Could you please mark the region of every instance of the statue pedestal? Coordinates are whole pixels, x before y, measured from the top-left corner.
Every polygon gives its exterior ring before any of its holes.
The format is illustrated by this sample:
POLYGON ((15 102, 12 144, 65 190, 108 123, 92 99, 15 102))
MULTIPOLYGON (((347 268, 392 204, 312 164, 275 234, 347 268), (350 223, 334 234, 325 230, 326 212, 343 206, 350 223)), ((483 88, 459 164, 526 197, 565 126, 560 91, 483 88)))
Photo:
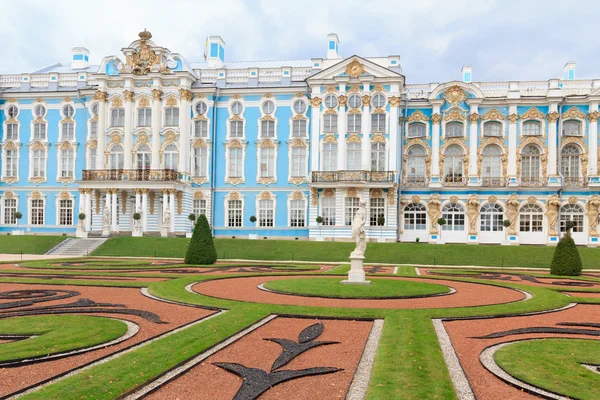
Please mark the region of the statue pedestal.
POLYGON ((365 280, 365 274, 363 266, 364 256, 353 254, 349 257, 351 261, 351 268, 347 280, 341 281, 342 284, 357 284, 370 285, 370 281, 365 280))
POLYGON ((85 232, 83 224, 83 221, 81 221, 77 224, 76 231, 76 237, 81 238, 87 238, 88 236, 87 232, 85 232))
POLYGON ((110 234, 110 226, 108 225, 103 225, 102 233, 102 237, 108 237, 110 234))

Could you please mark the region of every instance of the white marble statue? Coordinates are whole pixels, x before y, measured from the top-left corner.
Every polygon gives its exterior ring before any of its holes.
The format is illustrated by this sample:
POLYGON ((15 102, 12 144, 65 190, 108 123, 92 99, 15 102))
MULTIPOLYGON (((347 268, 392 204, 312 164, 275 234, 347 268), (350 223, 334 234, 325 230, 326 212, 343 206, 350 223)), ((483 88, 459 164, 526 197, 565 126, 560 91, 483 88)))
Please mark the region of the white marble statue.
POLYGON ((167 207, 163 215, 163 227, 167 228, 168 231, 170 229, 171 221, 171 216, 170 211, 167 207))
POLYGON ((366 235, 365 227, 366 223, 366 201, 361 201, 358 209, 354 217, 352 224, 352 237, 355 241, 356 245, 355 249, 350 256, 364 256, 366 249, 367 240, 366 235))
POLYGON ((110 226, 111 222, 111 211, 108 202, 104 204, 105 205, 103 213, 103 225, 106 226, 110 226))

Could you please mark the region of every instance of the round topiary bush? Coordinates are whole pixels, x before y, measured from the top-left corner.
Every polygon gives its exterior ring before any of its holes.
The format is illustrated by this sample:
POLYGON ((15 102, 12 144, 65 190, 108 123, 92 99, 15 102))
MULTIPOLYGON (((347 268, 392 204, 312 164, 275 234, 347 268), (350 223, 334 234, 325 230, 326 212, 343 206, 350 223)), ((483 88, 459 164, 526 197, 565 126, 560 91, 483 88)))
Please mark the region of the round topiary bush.
POLYGON ((575 243, 571 236, 570 229, 567 225, 567 233, 559 242, 555 250, 551 266, 551 273, 555 275, 574 276, 580 275, 582 268, 582 262, 575 243))
POLYGON ((214 244, 209 224, 206 216, 203 214, 197 218, 194 230, 187 252, 185 259, 185 264, 198 265, 211 265, 215 263, 217 259, 217 253, 214 244))

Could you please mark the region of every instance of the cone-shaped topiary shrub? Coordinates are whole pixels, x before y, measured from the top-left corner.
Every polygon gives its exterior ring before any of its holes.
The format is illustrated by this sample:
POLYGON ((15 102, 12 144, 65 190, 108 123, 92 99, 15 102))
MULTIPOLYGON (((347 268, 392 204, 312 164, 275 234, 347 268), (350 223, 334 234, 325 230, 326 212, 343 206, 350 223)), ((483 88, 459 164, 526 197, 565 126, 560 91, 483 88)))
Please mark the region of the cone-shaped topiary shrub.
POLYGON ((574 241, 570 234, 570 230, 568 229, 566 234, 559 242, 555 250, 551 266, 551 273, 555 275, 575 276, 580 275, 582 268, 582 264, 581 259, 574 241))
POLYGON ((211 232, 206 216, 202 213, 197 219, 193 234, 187 250, 185 261, 186 264, 199 265, 207 265, 214 264, 217 259, 217 253, 214 244, 211 232))

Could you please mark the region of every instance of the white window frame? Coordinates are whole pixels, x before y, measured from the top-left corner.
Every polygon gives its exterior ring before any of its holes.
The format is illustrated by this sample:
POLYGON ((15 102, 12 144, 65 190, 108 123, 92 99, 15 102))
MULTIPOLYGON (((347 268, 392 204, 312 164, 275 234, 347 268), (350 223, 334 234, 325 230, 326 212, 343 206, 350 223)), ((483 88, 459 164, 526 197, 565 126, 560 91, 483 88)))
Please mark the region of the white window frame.
POLYGON ((17 121, 12 121, 10 122, 6 121, 4 122, 3 133, 4 131, 3 137, 3 141, 10 141, 8 140, 19 142, 20 140, 20 123, 17 121), (11 136, 9 136, 9 134, 8 130, 9 126, 13 126, 16 128, 11 132, 11 136))
POLYGON ((10 178, 14 178, 19 179, 20 150, 21 148, 20 143, 16 143, 15 146, 16 148, 10 150, 6 149, 6 144, 2 149, 2 164, 1 162, 2 170, 2 179, 10 178), (6 175, 8 174, 7 168, 8 164, 7 159, 8 158, 7 153, 9 151, 14 151, 15 155, 14 157, 15 159, 14 165, 15 167, 15 174, 10 176, 6 175))
POLYGON ((370 123, 370 132, 373 133, 380 133, 385 134, 387 131, 387 122, 388 118, 386 113, 373 113, 371 114, 370 123), (376 126, 374 126, 375 118, 376 116, 377 121, 376 126))
POLYGON ((561 122, 561 135, 567 137, 581 137, 585 136, 585 132, 586 128, 585 125, 585 121, 580 120, 571 118, 572 119, 568 119, 561 122), (568 133, 567 133, 565 128, 565 124, 567 124, 567 126, 572 125, 577 125, 579 129, 578 129, 576 134, 568 133))
POLYGON ((346 144, 346 170, 351 171, 358 171, 362 170, 362 143, 358 142, 352 142, 346 144), (351 153, 354 157, 349 157, 351 153), (352 144, 352 150, 350 147, 352 144), (357 149, 354 148, 356 145, 357 149))
MULTIPOLYGON (((2 196, 2 200, 1 215, 0 224, 7 226, 16 226, 18 219, 14 218, 14 214, 19 211, 19 195, 14 194, 11 200, 5 197, 7 196, 2 196), (14 221, 14 223, 7 221, 7 215, 6 213, 8 209, 6 202, 14 199, 15 203, 14 211, 13 209, 12 214, 14 221)), ((10 207, 11 211, 14 207, 10 207)))
POLYGON ((191 167, 192 176, 198 178, 208 178, 209 159, 210 155, 208 146, 204 146, 200 147, 192 147, 192 163, 191 167), (196 175, 196 165, 199 165, 199 171, 204 170, 205 174, 204 175, 200 173, 196 175), (201 153, 203 149, 207 154, 203 157, 201 153), (200 150, 200 154, 196 156, 196 150, 200 150), (196 162, 196 158, 199 158, 198 162, 196 162))
POLYGON ((386 143, 378 142, 371 142, 370 145, 370 153, 371 165, 370 167, 371 171, 382 172, 387 170, 387 147, 386 143), (377 147, 383 146, 383 150, 379 149, 373 149, 374 146, 377 147), (383 153, 383 159, 380 158, 383 153))
POLYGON ((336 197, 321 197, 320 208, 320 215, 323 219, 322 226, 336 226, 336 221, 337 201, 336 197), (323 203, 330 202, 332 203, 332 205, 323 203))
POLYGON ((337 133, 339 128, 338 119, 338 115, 333 113, 329 113, 331 114, 323 114, 323 118, 322 116, 323 122, 323 132, 326 133, 337 133), (335 120, 335 128, 333 123, 335 120))
POLYGON ((136 127, 141 128, 151 128, 152 126, 152 108, 148 106, 149 107, 138 107, 136 113, 136 127), (143 118, 140 118, 140 114, 143 113, 143 118), (141 124, 141 123, 143 119, 144 125, 141 124), (148 118, 148 114, 149 112, 149 116, 148 118))
POLYGON ((297 178, 301 177, 306 178, 308 175, 308 146, 295 146, 291 145, 289 149, 289 178, 297 178), (304 150, 303 165, 299 165, 298 174, 294 174, 294 158, 295 160, 294 151, 298 149, 304 150))
POLYGON ((75 197, 70 195, 68 199, 60 199, 58 195, 56 197, 56 205, 55 203, 56 209, 56 225, 60 227, 71 227, 75 225, 75 197), (61 213, 62 210, 61 205, 62 201, 71 201, 71 224, 62 224, 61 213))
POLYGON ((236 228, 244 228, 244 196, 240 196, 240 198, 235 200, 228 197, 230 196, 226 196, 224 201, 225 201, 224 207, 225 211, 225 219, 224 223, 225 227, 236 228), (240 226, 230 224, 230 201, 239 201, 241 206, 240 209, 240 226))
POLYGON ((207 218, 208 220, 208 201, 205 199, 193 199, 192 204, 192 213, 196 216, 196 220, 200 215, 204 214, 207 218), (202 211, 203 210, 206 212, 202 213, 202 211))
POLYGON ((87 149, 86 166, 88 170, 93 170, 97 169, 98 152, 98 148, 97 147, 91 148, 91 147, 87 149), (96 155, 92 155, 92 151, 95 151, 96 155))
POLYGON ((57 179, 75 179, 76 152, 76 148, 72 147, 67 149, 57 149, 58 164, 57 167, 57 179), (72 151, 73 155, 72 159, 67 165, 63 161, 63 157, 66 156, 62 153, 66 151, 72 151), (71 175, 64 176, 64 172, 71 172, 71 175), (68 168, 63 169, 64 164, 68 168))
POLYGON ((505 210, 500 204, 496 203, 487 203, 482 205, 480 209, 479 228, 480 232, 503 232, 504 230, 503 224, 504 218, 504 214, 505 210))
POLYGON ((355 216, 360 206, 361 199, 358 197, 351 197, 345 196, 343 203, 343 218, 344 226, 351 226, 355 216))
POLYGON ((274 228, 276 225, 276 197, 271 195, 271 199, 260 199, 258 196, 256 199, 256 216, 257 220, 256 223, 256 227, 263 229, 268 228, 274 228), (268 213, 270 212, 272 213, 271 218, 271 225, 262 225, 263 223, 263 215, 267 215, 264 217, 268 222, 268 213), (271 202, 271 208, 263 208, 263 202, 271 202))
POLYGON ((404 207, 402 218, 403 219, 402 223, 403 223, 404 230, 426 231, 428 226, 427 219, 427 206, 421 203, 417 202, 415 203, 411 203, 404 207), (424 222, 423 224, 417 222, 424 222), (420 209, 415 209, 418 207, 420 209))
POLYGON ((489 138, 499 138, 501 139, 505 137, 505 125, 503 121, 493 120, 489 121, 487 121, 483 123, 483 128, 481 134, 482 137, 489 138), (499 135, 489 135, 488 132, 488 128, 491 129, 495 126, 499 126, 499 135))
POLYGON ((230 164, 231 150, 238 149, 238 147, 231 147, 227 146, 225 154, 226 162, 226 179, 231 178, 240 178, 245 181, 245 169, 246 149, 246 145, 242 144, 239 148, 241 150, 241 170, 239 176, 231 176, 230 164))
POLYGON ((530 233, 535 233, 540 234, 544 232, 544 208, 539 204, 535 203, 533 204, 526 204, 520 207, 519 212, 519 232, 530 233), (539 221, 539 230, 533 230, 534 222, 537 227, 539 221), (527 229, 523 229, 524 225, 525 225, 527 229), (535 206, 535 211, 528 211, 534 209, 535 206), (527 212, 523 211, 527 209, 527 212))
MULTIPOLYGON (((288 196, 288 210, 287 223, 288 227, 297 229, 307 227, 307 199, 304 193, 302 199, 293 199, 292 195, 288 196), (292 220, 296 212, 302 213, 301 214, 297 214, 303 216, 304 223, 301 225, 293 225, 292 220), (302 207, 295 207, 296 202, 302 202, 302 207)), ((296 218, 299 219, 297 215, 296 218)))
POLYGON ((110 128, 123 128, 125 124, 125 109, 122 107, 111 107, 110 109, 109 118, 110 128), (115 111, 116 113, 116 119, 115 116, 115 111))
POLYGON ((429 124, 425 122, 415 122, 417 121, 413 122, 407 123, 407 128, 406 137, 410 139, 415 138, 428 138, 429 134, 429 124), (423 126, 425 129, 424 134, 422 135, 415 136, 410 134, 412 126, 423 126))
POLYGON ((237 99, 233 100, 230 100, 230 104, 228 106, 229 116, 226 127, 227 131, 227 139, 238 139, 243 140, 246 136, 246 120, 243 116, 246 108, 244 102, 241 101, 241 99, 237 99), (232 132, 231 125, 232 122, 241 123, 242 129, 241 135, 237 136, 232 136, 232 132), (233 109, 234 104, 240 104, 241 109, 239 114, 234 114, 233 109))
POLYGON ((380 227, 384 227, 388 226, 387 211, 387 200, 383 197, 371 197, 369 200, 369 209, 368 222, 369 226, 380 227), (377 225, 377 219, 381 213, 374 216, 373 213, 375 208, 383 211, 383 215, 385 219, 384 225, 377 225), (380 207, 373 207, 373 203, 374 199, 377 203, 383 202, 383 205, 380 207))
POLYGON ((272 179, 277 180, 277 160, 278 152, 276 146, 263 147, 259 146, 257 153, 257 179, 272 179), (272 157, 271 161, 272 163, 272 174, 268 174, 269 166, 267 163, 267 170, 264 176, 263 175, 262 167, 263 163, 263 157, 265 157, 265 153, 264 155, 266 149, 272 150, 273 154, 270 156, 266 156, 267 157, 272 157))
POLYGON ((47 175, 48 171, 47 172, 48 160, 48 149, 44 147, 44 148, 32 150, 29 151, 29 161, 30 165, 29 172, 29 179, 39 179, 46 180, 47 175), (36 169, 35 152, 39 150, 43 152, 43 161, 44 159, 43 168, 43 172, 42 176, 36 176, 36 169))
POLYGON ((181 110, 180 110, 179 106, 171 106, 169 107, 165 107, 164 110, 164 118, 163 120, 164 122, 163 126, 165 127, 169 127, 174 128, 179 126, 179 118, 181 110))
POLYGON ((460 138, 464 138, 466 137, 467 125, 464 121, 444 121, 443 124, 443 139, 460 138), (460 136, 448 136, 446 127, 450 124, 454 124, 452 123, 461 124, 462 126, 462 135, 460 136))
MULTIPOLYGON (((162 169, 168 169, 176 171, 179 170, 180 152, 179 146, 175 143, 166 143, 163 145, 162 162, 162 169), (168 155, 169 154, 175 154, 176 156, 176 161, 174 167, 172 164, 171 168, 167 168, 167 148, 171 146, 175 146, 175 151, 169 151, 168 155)), ((174 156, 170 156, 171 159, 174 156)))
POLYGON ((42 197, 38 199, 34 199, 30 196, 28 196, 28 221, 29 225, 34 226, 42 226, 46 224, 46 200, 45 196, 42 196, 42 197), (37 208, 41 208, 42 212, 42 219, 41 224, 34 224, 33 216, 34 206, 33 208, 33 203, 37 201, 41 201, 42 202, 42 206, 37 208))
POLYGON ((297 138, 307 138, 308 136, 308 129, 309 123, 308 119, 304 118, 299 118, 293 119, 293 117, 290 121, 290 137, 297 138), (304 124, 304 128, 303 130, 301 124, 304 124), (298 125, 298 129, 296 129, 296 125, 298 125), (300 134, 296 134, 297 131, 300 134))
POLYGON ((204 118, 195 118, 192 122, 192 127, 193 137, 196 138, 202 138, 207 139, 209 135, 209 120, 204 118))
POLYGON ((329 172, 336 171, 338 170, 338 167, 339 147, 337 142, 323 142, 321 152, 322 152, 321 163, 321 170, 329 172), (335 146, 335 150, 328 150, 324 148, 329 145, 335 146), (328 160, 330 164, 330 168, 327 168, 326 161, 328 160))
POLYGON ((347 132, 350 133, 361 133, 362 129, 362 117, 363 117, 362 113, 348 113, 347 116, 347 132))

